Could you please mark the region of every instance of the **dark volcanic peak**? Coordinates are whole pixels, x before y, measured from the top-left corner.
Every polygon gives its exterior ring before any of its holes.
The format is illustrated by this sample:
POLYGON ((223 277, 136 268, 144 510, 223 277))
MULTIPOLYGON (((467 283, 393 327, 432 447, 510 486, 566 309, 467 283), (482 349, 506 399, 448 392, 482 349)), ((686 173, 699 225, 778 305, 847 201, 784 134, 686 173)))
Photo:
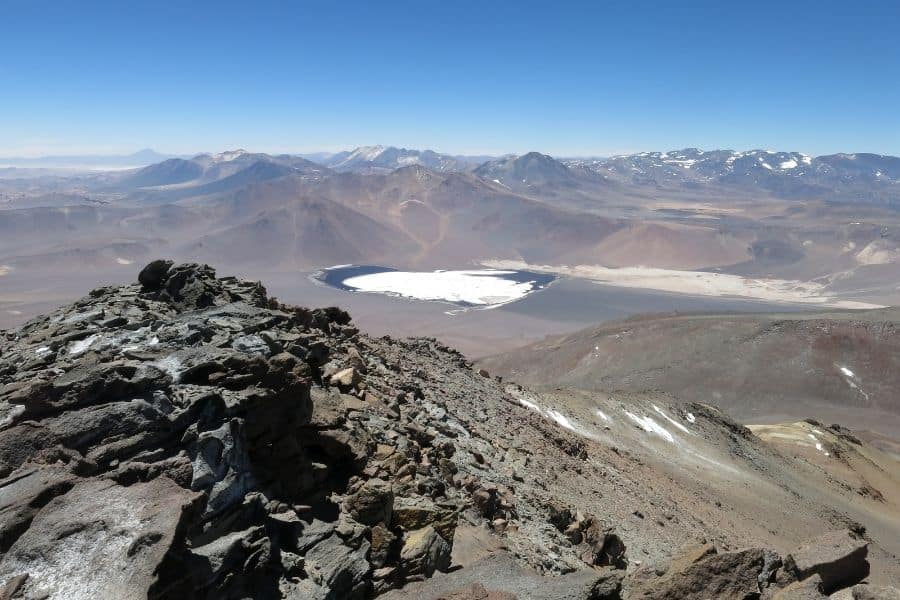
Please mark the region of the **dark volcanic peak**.
MULTIPOLYGON (((770 597, 785 586, 828 593, 857 583, 869 573, 868 547, 890 577, 897 573, 882 549, 841 513, 799 493, 812 478, 833 487, 806 462, 800 469, 719 411, 698 403, 679 405, 666 396, 601 398, 605 419, 563 403, 564 397, 542 396, 475 371, 462 355, 431 339, 398 340, 363 336, 339 308, 308 310, 279 303, 258 283, 217 276, 210 266, 159 261, 141 270, 138 284, 94 289, 86 298, 0 335, 0 584, 3 598, 48 598, 52 600, 269 598, 361 599, 387 593, 389 598, 726 598, 770 597), (781 540, 791 558, 757 547, 725 552, 724 548, 753 546, 760 539, 781 540), (796 547, 797 536, 831 529, 825 536, 796 547), (677 552, 678 547, 700 538, 717 541, 677 552)), ((817 434, 849 467, 864 448, 842 429, 817 434)), ((857 497, 844 508, 868 502, 857 497)))

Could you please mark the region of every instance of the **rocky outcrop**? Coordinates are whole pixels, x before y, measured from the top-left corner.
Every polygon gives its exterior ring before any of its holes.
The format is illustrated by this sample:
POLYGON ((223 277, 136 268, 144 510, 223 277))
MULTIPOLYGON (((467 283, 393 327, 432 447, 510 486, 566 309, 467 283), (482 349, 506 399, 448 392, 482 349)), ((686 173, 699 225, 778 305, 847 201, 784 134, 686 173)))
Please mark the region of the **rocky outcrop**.
POLYGON ((85 299, 5 335, 0 348, 0 512, 0 577, 6 597, 96 598, 365 597, 448 568, 456 519, 470 492, 457 493, 452 480, 452 442, 400 415, 389 406, 407 393, 375 382, 399 378, 374 356, 364 357, 364 346, 346 314, 338 309, 309 310, 279 305, 259 284, 217 277, 211 267, 155 261, 139 273, 139 285, 95 290, 85 299), (383 374, 366 382, 367 357, 383 374))
MULTIPOLYGON (((0 335, 0 598, 178 598, 407 598, 552 599, 770 597, 782 588, 815 575, 832 587, 859 582, 861 553, 857 541, 833 540, 839 547, 824 553, 804 546, 787 560, 760 548, 724 553, 709 545, 687 550, 664 567, 649 569, 628 556, 644 516, 620 492, 631 487, 634 459, 616 449, 604 449, 526 408, 495 379, 480 375, 463 356, 432 339, 398 340, 363 336, 339 308, 307 309, 279 304, 260 284, 217 275, 209 266, 155 261, 140 272, 138 285, 96 289, 80 301, 0 335), (588 504, 584 495, 560 493, 566 479, 609 482, 608 495, 588 504)), ((658 520, 659 537, 678 539, 675 520, 658 520)), ((744 428, 709 418, 710 422, 742 437, 744 428)))

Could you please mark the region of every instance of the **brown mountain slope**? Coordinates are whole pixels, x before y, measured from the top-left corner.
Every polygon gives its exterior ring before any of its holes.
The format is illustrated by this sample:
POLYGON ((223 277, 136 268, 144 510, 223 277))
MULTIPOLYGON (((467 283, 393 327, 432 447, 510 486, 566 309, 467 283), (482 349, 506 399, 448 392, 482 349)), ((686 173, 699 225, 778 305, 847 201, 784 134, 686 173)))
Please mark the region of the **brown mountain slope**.
POLYGON ((813 416, 828 422, 837 421, 856 428, 871 429, 893 437, 900 436, 900 402, 895 390, 900 389, 900 308, 861 312, 812 313, 805 315, 685 315, 645 316, 603 325, 543 341, 504 355, 487 358, 482 363, 487 369, 525 383, 547 386, 569 386, 589 390, 663 390, 688 399, 719 405, 745 422, 768 422, 813 416))
POLYGON ((258 264, 309 268, 346 262, 375 261, 392 260, 415 249, 414 243, 401 232, 339 204, 323 200, 296 197, 278 208, 262 211, 245 222, 207 234, 183 247, 183 255, 204 259, 217 258, 231 264, 258 264))
MULTIPOLYGON (((371 176, 343 174, 315 184, 316 193, 360 211, 377 220, 395 225, 420 244, 420 250, 408 264, 424 266, 458 266, 462 262, 500 256, 532 261, 552 261, 595 246, 623 226, 620 221, 591 214, 579 213, 521 196, 502 186, 466 173, 435 173, 418 166, 400 169, 387 175, 371 176)), ((599 255, 588 252, 591 258, 599 261, 599 255)))

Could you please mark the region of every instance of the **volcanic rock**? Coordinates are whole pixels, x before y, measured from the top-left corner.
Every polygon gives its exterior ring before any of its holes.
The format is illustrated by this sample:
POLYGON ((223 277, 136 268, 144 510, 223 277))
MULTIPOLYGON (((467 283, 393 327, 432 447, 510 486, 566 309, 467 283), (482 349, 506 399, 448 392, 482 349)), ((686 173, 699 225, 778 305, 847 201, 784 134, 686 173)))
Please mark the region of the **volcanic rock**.
POLYGON ((797 574, 798 579, 803 580, 817 573, 822 578, 822 591, 827 594, 843 587, 848 587, 863 580, 869 573, 869 564, 867 560, 868 542, 849 530, 841 530, 827 533, 807 541, 787 556, 786 567, 797 574))
POLYGON ((707 547, 690 547, 681 555, 674 558, 669 569, 663 577, 646 582, 633 597, 646 599, 661 600, 669 598, 692 599, 700 600, 713 597, 718 598, 741 598, 752 597, 759 594, 759 585, 758 578, 765 562, 765 551, 756 548, 735 552, 723 553, 713 552, 707 547))

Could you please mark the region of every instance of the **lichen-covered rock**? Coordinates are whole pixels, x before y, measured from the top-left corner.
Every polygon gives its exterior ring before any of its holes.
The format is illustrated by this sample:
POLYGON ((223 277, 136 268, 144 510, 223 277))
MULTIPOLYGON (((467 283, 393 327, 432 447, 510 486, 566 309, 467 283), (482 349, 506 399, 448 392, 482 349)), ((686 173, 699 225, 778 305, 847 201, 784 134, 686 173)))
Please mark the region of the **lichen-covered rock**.
POLYGON ((401 529, 405 531, 412 531, 430 525, 446 540, 452 542, 454 538, 454 533, 457 525, 459 508, 454 505, 440 505, 426 498, 416 497, 395 499, 393 507, 394 523, 401 529))
POLYGON ((433 575, 435 571, 445 571, 450 567, 451 551, 451 546, 431 525, 420 529, 412 531, 406 534, 400 556, 401 566, 409 581, 433 575))
POLYGON ((108 480, 96 479, 77 484, 69 491, 55 498, 40 510, 28 528, 7 551, 0 562, 0 581, 27 575, 19 590, 22 597, 45 597, 87 600, 98 598, 145 599, 150 589, 159 584, 158 573, 167 554, 178 541, 182 530, 201 497, 180 487, 164 476, 149 482, 124 487, 108 480))
POLYGON ((357 521, 366 525, 374 525, 381 523, 389 526, 391 522, 392 509, 394 501, 394 494, 391 486, 388 482, 374 478, 364 482, 357 491, 353 492, 344 503, 345 510, 357 521))

